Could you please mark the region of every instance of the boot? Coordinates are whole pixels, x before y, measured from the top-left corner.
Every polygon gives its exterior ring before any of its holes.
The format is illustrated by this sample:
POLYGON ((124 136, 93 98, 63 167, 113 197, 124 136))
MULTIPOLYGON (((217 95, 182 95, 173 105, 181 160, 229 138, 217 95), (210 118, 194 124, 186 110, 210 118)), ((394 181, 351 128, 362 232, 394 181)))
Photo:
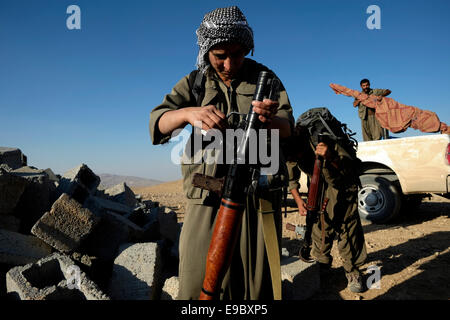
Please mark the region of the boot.
POLYGON ((348 282, 347 288, 352 292, 355 293, 360 293, 364 291, 364 289, 361 272, 357 271, 353 271, 349 273, 346 273, 346 275, 348 282))

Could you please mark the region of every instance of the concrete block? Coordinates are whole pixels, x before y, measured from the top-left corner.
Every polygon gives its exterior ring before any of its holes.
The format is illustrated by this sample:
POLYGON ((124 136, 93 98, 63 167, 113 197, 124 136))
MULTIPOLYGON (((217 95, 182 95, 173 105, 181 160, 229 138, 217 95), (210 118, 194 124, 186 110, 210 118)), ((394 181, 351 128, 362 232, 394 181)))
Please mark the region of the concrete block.
POLYGON ((141 208, 143 207, 138 207, 130 214, 126 217, 132 222, 142 228, 143 232, 141 242, 151 242, 160 239, 159 227, 159 223, 157 215, 157 212, 152 212, 149 210, 141 208))
POLYGON ((0 168, 0 215, 12 214, 24 191, 26 187, 29 182, 25 179, 21 177, 15 175, 0 168))
POLYGON ((89 279, 83 271, 68 257, 59 253, 55 253, 34 263, 19 267, 16 267, 8 271, 6 275, 6 281, 7 291, 9 296, 23 300, 110 300, 110 298, 98 288, 96 284, 89 279))
POLYGON ((103 199, 96 196, 90 196, 84 203, 85 207, 89 208, 94 214, 101 218, 101 221, 94 232, 86 241, 85 247, 89 254, 100 257, 103 259, 115 259, 119 245, 129 242, 145 242, 154 241, 159 239, 159 224, 156 217, 138 209, 133 210, 129 207, 116 202, 103 199))
POLYGON ((10 215, 0 215, 0 229, 2 229, 15 232, 19 232, 20 226, 20 221, 17 217, 10 215))
POLYGON ((47 175, 49 177, 50 181, 54 182, 59 183, 60 177, 53 172, 50 168, 46 168, 48 169, 43 170, 47 175))
POLYGON ((162 238, 168 239, 174 243, 178 241, 181 230, 180 225, 177 221, 177 214, 173 211, 168 208, 164 207, 159 207, 157 208, 160 233, 162 238))
POLYGON ((127 206, 134 208, 138 203, 136 196, 132 190, 123 182, 112 187, 108 188, 104 190, 105 194, 109 195, 113 201, 115 201, 127 206))
POLYGON ((61 193, 66 193, 81 203, 82 203, 90 196, 88 195, 94 194, 100 182, 100 178, 92 172, 92 171, 86 164, 82 164, 68 171, 63 175, 59 181, 58 191, 61 193))
POLYGON ((320 288, 320 279, 319 266, 317 262, 309 263, 304 262, 296 256, 288 257, 282 254, 281 263, 282 293, 283 300, 306 300, 316 293, 320 288))
POLYGON ((69 252, 78 248, 83 240, 89 235, 101 219, 96 216, 88 209, 83 207, 75 200, 71 198, 66 194, 63 194, 53 205, 50 212, 45 213, 33 227, 31 231, 32 233, 56 249, 62 252, 69 252))
POLYGON ((49 211, 52 204, 57 198, 55 193, 56 187, 54 182, 50 180, 47 171, 28 166, 25 166, 10 172, 29 181, 15 209, 14 213, 21 221, 21 227, 20 231, 23 233, 29 233, 32 227, 36 222, 45 212, 49 211))
POLYGON ((111 276, 112 270, 113 260, 108 261, 95 256, 90 255, 80 252, 73 252, 69 257, 80 267, 83 272, 103 290, 103 289, 108 287, 111 276))
POLYGON ((141 203, 145 205, 147 209, 151 209, 154 208, 159 207, 159 202, 150 200, 142 200, 141 203))
POLYGON ((146 207, 140 206, 136 208, 130 213, 130 214, 126 216, 129 220, 142 227, 151 221, 157 221, 157 215, 151 215, 151 211, 144 208, 146 207))
POLYGON ((87 267, 88 268, 92 267, 93 263, 96 259, 96 257, 91 256, 78 252, 72 252, 69 257, 79 265, 83 267, 87 267))
POLYGON ((177 300, 179 291, 179 280, 177 276, 173 276, 165 280, 161 295, 161 300, 177 300))
POLYGON ((27 157, 22 153, 20 149, 16 148, 2 147, 0 147, 0 163, 6 164, 12 169, 16 169, 27 165, 27 157))
POLYGON ((117 251, 120 245, 129 242, 134 242, 141 241, 144 237, 144 230, 126 218, 114 212, 106 210, 97 213, 101 219, 101 220, 94 231, 86 240, 83 246, 88 254, 107 260, 113 260, 117 255, 117 251))
POLYGON ((148 243, 138 243, 134 244, 130 243, 122 245, 119 249, 119 254, 115 260, 109 289, 109 293, 112 299, 121 300, 140 300, 159 299, 163 283, 162 270, 163 264, 160 246, 153 241, 148 243))
POLYGON ((88 208, 93 212, 101 216, 104 211, 114 212, 120 215, 127 215, 132 213, 133 209, 126 205, 113 201, 96 196, 90 196, 85 200, 84 205, 88 208))
POLYGON ((82 184, 90 191, 95 190, 98 186, 100 182, 100 178, 85 164, 80 164, 80 165, 65 172, 62 178, 65 178, 72 181, 76 181, 82 184))
POLYGON ((0 164, 0 170, 2 170, 8 172, 12 171, 13 169, 8 166, 7 164, 1 163, 0 164))
POLYGON ((25 235, 15 232, 0 229, 0 263, 14 266, 23 265, 34 262, 44 257, 48 256, 51 252, 52 248, 41 240, 33 236, 25 235))

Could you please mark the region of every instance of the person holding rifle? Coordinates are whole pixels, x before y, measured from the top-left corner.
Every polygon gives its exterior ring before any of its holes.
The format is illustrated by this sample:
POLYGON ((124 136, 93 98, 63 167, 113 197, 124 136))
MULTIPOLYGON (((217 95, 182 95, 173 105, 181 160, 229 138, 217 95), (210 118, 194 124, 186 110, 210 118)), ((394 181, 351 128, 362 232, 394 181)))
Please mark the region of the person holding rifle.
MULTIPOLYGON (((260 71, 270 69, 244 56, 254 50, 253 33, 241 11, 237 6, 225 8, 219 8, 207 13, 196 32, 198 38, 199 52, 197 59, 197 71, 184 77, 176 84, 171 93, 166 95, 161 105, 154 108, 150 115, 150 133, 153 144, 161 144, 167 142, 175 131, 189 124, 194 128, 190 140, 186 144, 185 153, 191 161, 198 152, 204 155, 205 149, 202 143, 198 151, 191 143, 197 128, 207 132, 213 129, 223 131, 230 128, 235 128, 237 115, 248 113, 251 107, 258 116, 259 121, 269 130, 278 129, 280 138, 290 137, 294 124, 291 106, 285 89, 281 86, 278 100, 252 101, 260 71)), ((204 174, 218 178, 225 178, 231 164, 206 161, 181 163, 184 190, 187 200, 187 206, 180 238, 179 251, 179 300, 198 299, 201 292, 206 293, 202 286, 205 276, 205 265, 218 210, 221 204, 220 197, 213 193, 193 185, 192 181, 195 174, 204 174)), ((246 202, 239 233, 230 265, 222 281, 219 296, 214 298, 239 300, 248 299, 273 299, 280 295, 273 289, 279 286, 280 279, 274 279, 270 270, 275 270, 279 261, 271 260, 267 255, 265 227, 261 215, 258 198, 248 195, 246 202)), ((271 239, 280 251, 281 229, 281 191, 268 192, 272 198, 267 200, 273 208, 274 216, 272 229, 276 230, 271 239)))
POLYGON ((299 254, 302 260, 309 262, 318 261, 321 270, 326 272, 330 269, 332 262, 331 252, 333 241, 337 236, 339 252, 343 260, 343 264, 348 282, 348 288, 353 292, 360 292, 364 290, 360 268, 364 263, 367 255, 363 231, 358 211, 357 195, 359 182, 359 178, 357 174, 358 160, 352 156, 338 143, 331 141, 322 141, 312 138, 307 128, 301 126, 298 121, 286 150, 287 166, 289 174, 289 190, 293 196, 299 210, 299 214, 303 216, 309 214, 307 206, 313 199, 309 199, 307 204, 301 197, 299 191, 300 186, 299 181, 302 171, 308 175, 310 191, 313 183, 312 177, 317 159, 321 159, 320 177, 318 182, 320 190, 318 208, 322 207, 324 201, 328 201, 316 217, 307 217, 307 225, 309 218, 313 221, 306 255, 303 247, 299 254), (313 141, 320 141, 314 145, 313 141))

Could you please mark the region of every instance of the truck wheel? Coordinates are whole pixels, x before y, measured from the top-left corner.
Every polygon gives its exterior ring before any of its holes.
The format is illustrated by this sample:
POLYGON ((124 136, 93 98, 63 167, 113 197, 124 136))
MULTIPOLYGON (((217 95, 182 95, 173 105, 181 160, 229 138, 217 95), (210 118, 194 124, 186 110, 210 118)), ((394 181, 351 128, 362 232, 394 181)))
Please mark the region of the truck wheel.
POLYGON ((360 180, 362 186, 358 193, 358 208, 360 217, 368 222, 379 223, 385 223, 392 219, 399 214, 401 206, 401 198, 400 193, 394 183, 380 176, 367 174, 360 176, 360 180))

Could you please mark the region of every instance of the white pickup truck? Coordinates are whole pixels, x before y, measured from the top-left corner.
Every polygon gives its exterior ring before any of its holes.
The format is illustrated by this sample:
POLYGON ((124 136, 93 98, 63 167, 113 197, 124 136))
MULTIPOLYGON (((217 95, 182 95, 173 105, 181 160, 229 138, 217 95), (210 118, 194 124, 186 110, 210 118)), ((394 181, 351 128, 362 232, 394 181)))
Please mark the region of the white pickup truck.
MULTIPOLYGON (((357 156, 363 161, 363 172, 360 178, 362 186, 358 194, 358 206, 360 217, 367 221, 375 223, 386 223, 395 217, 401 212, 420 204, 422 198, 434 193, 449 197, 450 193, 450 135, 444 134, 429 134, 429 135, 363 142, 359 142, 357 156)), ((300 191, 305 197, 308 191, 306 174, 302 174, 300 180, 300 191)))
POLYGON ((360 177, 362 187, 359 191, 358 197, 359 205, 359 211, 361 218, 376 223, 385 223, 398 215, 402 208, 411 205, 418 205, 423 197, 431 193, 441 194, 448 197, 450 190, 450 135, 444 134, 431 134, 429 135, 364 142, 359 142, 357 155, 363 162, 363 173, 360 177))

